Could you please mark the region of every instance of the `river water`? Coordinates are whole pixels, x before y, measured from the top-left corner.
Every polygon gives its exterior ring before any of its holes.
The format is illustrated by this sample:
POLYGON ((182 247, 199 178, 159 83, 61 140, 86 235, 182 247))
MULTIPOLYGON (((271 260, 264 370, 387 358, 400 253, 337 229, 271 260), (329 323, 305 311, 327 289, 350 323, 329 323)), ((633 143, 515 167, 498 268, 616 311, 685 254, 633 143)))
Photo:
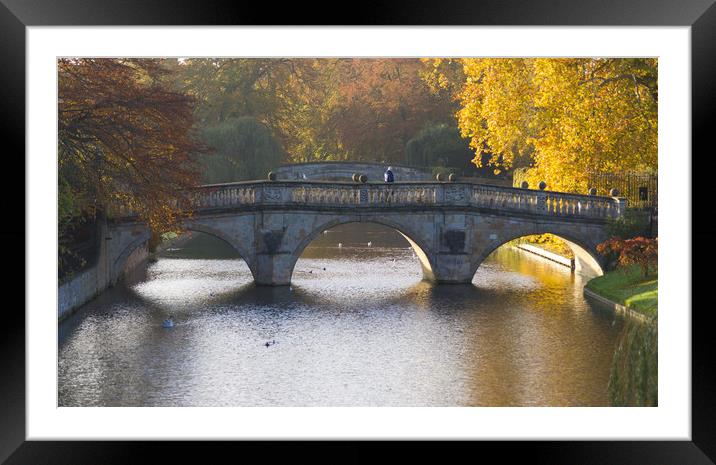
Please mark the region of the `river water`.
POLYGON ((315 240, 297 263, 291 288, 254 287, 249 269, 223 242, 200 235, 175 250, 169 250, 142 273, 108 291, 59 325, 58 379, 58 406, 606 406, 610 364, 623 319, 586 301, 581 293, 586 277, 571 274, 568 269, 507 246, 497 249, 477 271, 472 285, 433 285, 421 281, 420 264, 405 240, 393 230, 372 225, 353 224, 336 227, 315 240), (163 328, 161 321, 173 314, 175 328, 163 328))

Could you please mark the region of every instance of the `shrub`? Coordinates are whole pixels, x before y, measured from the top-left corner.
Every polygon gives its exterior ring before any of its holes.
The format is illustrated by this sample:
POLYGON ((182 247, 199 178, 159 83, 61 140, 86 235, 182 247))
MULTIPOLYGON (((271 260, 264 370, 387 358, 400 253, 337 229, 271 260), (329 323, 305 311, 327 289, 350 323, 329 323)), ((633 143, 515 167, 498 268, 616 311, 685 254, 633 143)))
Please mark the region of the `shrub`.
POLYGON ((607 231, 609 235, 623 239, 628 239, 640 236, 646 236, 650 234, 650 218, 648 212, 628 209, 623 215, 616 219, 610 219, 607 225, 607 231))
POLYGON ((447 178, 450 174, 454 172, 454 170, 450 168, 442 166, 437 166, 432 168, 432 179, 435 179, 438 174, 440 174, 444 175, 444 176, 447 181, 447 178))
POLYGON ((459 128, 443 124, 426 127, 406 144, 406 161, 410 164, 416 166, 445 166, 456 167, 467 166, 472 156, 468 141, 460 137, 459 128))
POLYGON ((597 246, 597 252, 606 256, 616 256, 620 266, 625 267, 631 265, 637 265, 641 267, 644 276, 648 276, 651 267, 656 267, 658 263, 658 238, 650 239, 644 237, 640 237, 625 240, 617 237, 613 237, 597 246))

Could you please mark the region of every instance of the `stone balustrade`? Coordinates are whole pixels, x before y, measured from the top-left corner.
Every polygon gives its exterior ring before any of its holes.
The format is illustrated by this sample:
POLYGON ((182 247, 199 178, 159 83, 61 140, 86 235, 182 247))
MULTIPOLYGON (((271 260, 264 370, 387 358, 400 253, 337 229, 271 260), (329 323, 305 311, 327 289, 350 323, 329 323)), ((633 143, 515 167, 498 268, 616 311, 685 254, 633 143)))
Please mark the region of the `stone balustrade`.
POLYGON ((256 188, 253 186, 228 185, 219 187, 199 187, 192 197, 192 207, 196 209, 211 208, 227 208, 244 205, 254 205, 256 202, 256 188))
POLYGON ((622 215, 626 207, 626 199, 535 190, 508 188, 480 185, 473 185, 471 189, 470 204, 480 207, 507 211, 524 212, 542 215, 579 217, 600 219, 615 218, 622 215))
POLYGON ((194 193, 191 208, 196 211, 245 207, 258 208, 262 206, 374 208, 392 208, 430 206, 437 207, 463 206, 489 210, 551 216, 599 219, 615 218, 623 214, 626 204, 626 199, 504 187, 468 183, 444 182, 369 183, 363 184, 334 182, 278 181, 255 181, 249 182, 202 186, 194 193))

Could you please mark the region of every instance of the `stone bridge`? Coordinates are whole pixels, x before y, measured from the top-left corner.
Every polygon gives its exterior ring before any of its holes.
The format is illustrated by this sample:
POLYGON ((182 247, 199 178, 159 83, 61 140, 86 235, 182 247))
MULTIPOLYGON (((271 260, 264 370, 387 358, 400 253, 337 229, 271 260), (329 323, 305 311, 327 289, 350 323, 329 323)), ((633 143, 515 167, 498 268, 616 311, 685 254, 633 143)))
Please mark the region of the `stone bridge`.
POLYGON ((369 181, 384 181, 384 172, 390 165, 397 181, 427 181, 432 178, 431 170, 424 168, 386 163, 364 162, 329 162, 324 162, 314 162, 300 163, 281 166, 272 170, 276 175, 278 180, 306 180, 310 181, 319 180, 350 181, 354 173, 366 174, 369 181))
MULTIPOLYGON (((298 258, 311 241, 324 231, 337 225, 352 222, 371 222, 394 228, 408 240, 419 258, 425 279, 438 283, 470 283, 478 267, 495 249, 509 241, 526 235, 552 233, 566 240, 574 251, 577 271, 585 269, 601 275, 601 258, 596 252, 596 245, 607 238, 606 225, 609 220, 621 216, 626 208, 626 199, 492 186, 457 182, 423 182, 365 183, 302 181, 254 181, 198 187, 192 194, 191 205, 184 225, 188 230, 202 232, 218 237, 232 246, 247 263, 258 285, 288 285, 298 258)), ((112 263, 113 283, 120 277, 126 261, 136 248, 145 244, 149 236, 147 229, 126 214, 111 225, 109 253, 112 263)))

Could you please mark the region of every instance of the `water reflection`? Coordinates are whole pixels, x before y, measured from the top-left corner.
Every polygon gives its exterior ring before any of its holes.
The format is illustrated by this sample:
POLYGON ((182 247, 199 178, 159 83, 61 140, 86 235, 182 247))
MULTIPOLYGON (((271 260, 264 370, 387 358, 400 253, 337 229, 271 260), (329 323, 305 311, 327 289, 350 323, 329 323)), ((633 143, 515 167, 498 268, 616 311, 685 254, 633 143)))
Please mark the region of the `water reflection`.
POLYGON ((59 405, 271 406, 434 406, 607 405, 606 387, 615 340, 622 323, 615 315, 594 310, 581 296, 582 278, 561 267, 506 247, 500 249, 479 268, 472 285, 435 286, 422 282, 419 262, 401 235, 387 228, 345 225, 320 236, 297 263, 292 287, 254 287, 247 265, 239 258, 219 259, 232 252, 226 245, 203 238, 198 245, 185 244, 155 262, 132 284, 112 289, 60 326, 59 369, 59 405), (160 324, 171 313, 177 326, 168 330, 160 324))

